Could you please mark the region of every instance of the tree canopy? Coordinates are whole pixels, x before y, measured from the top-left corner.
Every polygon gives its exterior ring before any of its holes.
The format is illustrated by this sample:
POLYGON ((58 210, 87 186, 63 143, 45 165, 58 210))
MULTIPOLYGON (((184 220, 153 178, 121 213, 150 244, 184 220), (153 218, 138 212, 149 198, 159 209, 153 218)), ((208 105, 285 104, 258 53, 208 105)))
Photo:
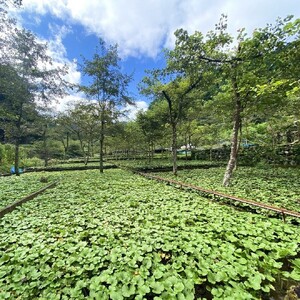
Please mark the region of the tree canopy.
POLYGON ((117 45, 106 46, 105 42, 101 38, 99 41, 99 47, 91 60, 83 59, 82 72, 89 77, 90 81, 89 85, 83 85, 79 87, 79 90, 85 93, 88 98, 97 102, 97 112, 100 124, 99 131, 100 153, 100 172, 103 173, 103 150, 105 137, 107 134, 107 124, 113 122, 120 114, 120 106, 128 104, 133 104, 132 100, 129 96, 127 90, 128 85, 131 79, 131 76, 122 73, 119 66, 120 59, 118 55, 118 49, 117 45))
POLYGON ((157 149, 172 154, 173 166, 173 174, 177 174, 177 157, 180 148, 196 151, 218 148, 230 150, 223 182, 225 186, 229 185, 232 177, 246 146, 259 145, 268 149, 260 153, 270 152, 267 161, 274 161, 270 154, 275 155, 278 148, 283 146, 294 147, 300 143, 299 100, 300 21, 289 15, 285 19, 278 18, 274 23, 255 30, 250 34, 246 34, 246 29, 241 29, 235 37, 227 31, 227 18, 224 14, 215 28, 206 33, 198 31, 191 33, 184 29, 176 29, 174 49, 164 49, 166 65, 160 69, 147 70, 146 75, 139 85, 140 93, 149 99, 149 109, 138 112, 135 119, 126 121, 120 117, 124 114, 123 106, 135 103, 127 90, 133 75, 124 74, 120 66, 121 60, 118 53, 118 45, 107 45, 101 38, 95 53, 91 58, 82 57, 80 68, 84 78, 83 83, 77 89, 86 97, 58 116, 48 116, 41 122, 49 102, 64 96, 69 86, 64 79, 66 68, 53 67, 51 59, 47 54, 47 46, 39 41, 33 33, 27 30, 17 28, 4 9, 1 12, 1 28, 6 34, 1 35, 0 94, 1 125, 0 136, 3 142, 15 143, 17 156, 19 144, 35 142, 45 146, 57 143, 61 144, 64 159, 70 154, 83 155, 87 164, 89 157, 95 156, 95 147, 99 148, 100 164, 99 168, 102 173, 105 153, 135 153, 145 153, 148 159, 152 159, 157 149), (52 124, 45 130, 36 130, 36 124, 52 124))

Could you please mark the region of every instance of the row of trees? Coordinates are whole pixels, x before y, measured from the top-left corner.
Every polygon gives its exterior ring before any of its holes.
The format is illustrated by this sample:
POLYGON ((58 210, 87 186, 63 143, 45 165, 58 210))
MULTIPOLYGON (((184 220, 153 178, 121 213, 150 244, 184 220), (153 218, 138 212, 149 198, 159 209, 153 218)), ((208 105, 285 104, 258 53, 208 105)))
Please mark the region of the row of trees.
MULTIPOLYGON (((68 87, 68 83, 64 80, 67 70, 65 66, 61 67, 54 67, 51 59, 47 54, 47 45, 39 41, 37 37, 31 32, 23 28, 17 27, 14 20, 8 17, 6 2, 1 1, 0 15, 1 31, 0 44, 1 48, 0 57, 0 126, 3 135, 15 145, 14 163, 17 176, 19 171, 19 149, 23 138, 33 133, 44 114, 45 109, 50 102, 56 98, 64 96, 68 87)), ((19 5, 19 1, 15 1, 15 5, 19 5)))
MULTIPOLYGON (((106 46, 104 42, 100 40, 99 46, 91 60, 83 59, 81 70, 84 76, 88 77, 87 85, 73 86, 64 79, 68 71, 66 66, 60 67, 55 66, 50 56, 47 55, 47 45, 39 40, 33 33, 23 28, 19 29, 13 20, 9 18, 5 8, 6 2, 1 1, 0 18, 2 28, 0 62, 0 130, 2 134, 2 139, 15 145, 14 165, 16 174, 19 175, 19 154, 20 144, 34 140, 39 144, 40 154, 44 159, 46 166, 51 155, 51 150, 49 138, 54 127, 56 132, 61 130, 67 133, 66 140, 62 132, 55 137, 62 142, 66 153, 69 147, 69 133, 78 140, 83 154, 87 153, 85 147, 88 147, 88 154, 93 149, 94 141, 98 141, 100 149, 100 172, 103 172, 103 155, 104 141, 107 124, 112 123, 118 118, 121 106, 125 104, 133 104, 126 90, 132 76, 121 73, 117 46, 106 46), (71 89, 83 92, 89 101, 77 104, 70 112, 58 117, 49 110, 49 104, 54 101, 58 101, 68 93, 71 89)), ((21 4, 15 1, 15 5, 21 4)))
MULTIPOLYGON (((206 119, 208 124, 216 124, 220 123, 225 126, 232 122, 231 151, 223 182, 225 186, 229 184, 233 171, 236 167, 241 138, 250 127, 256 129, 265 124, 270 125, 275 120, 283 124, 286 119, 290 120, 289 126, 296 125, 297 135, 295 142, 299 142, 299 74, 300 42, 299 38, 300 28, 300 19, 293 20, 292 16, 283 19, 278 19, 275 25, 268 25, 264 28, 256 29, 251 36, 247 36, 244 30, 240 30, 236 38, 228 34, 226 16, 222 16, 214 31, 210 31, 205 37, 200 31, 190 35, 187 31, 180 29, 175 32, 176 40, 175 48, 166 52, 167 67, 163 69, 150 71, 148 77, 144 78, 141 88, 142 93, 153 96, 156 106, 167 105, 168 117, 168 122, 172 129, 172 148, 175 149, 177 144, 177 128, 180 123, 189 123, 191 115, 197 106, 198 113, 195 120, 206 119), (210 113, 204 108, 210 107, 210 113)), ((173 173, 177 173, 176 158, 176 151, 173 151, 173 173)), ((260 142, 254 135, 253 140, 260 142)))
POLYGON ((33 34, 23 29, 17 29, 2 9, 2 18, 6 34, 1 42, 0 87, 0 129, 6 142, 13 142, 16 150, 15 159, 15 166, 18 171, 18 150, 20 143, 35 143, 46 165, 57 149, 53 144, 60 144, 62 158, 77 152, 84 156, 86 163, 97 151, 100 156, 100 172, 103 172, 103 154, 110 152, 131 151, 135 153, 145 151, 150 155, 158 148, 171 148, 173 160, 173 172, 177 175, 177 150, 180 145, 210 147, 226 143, 230 145, 231 152, 223 182, 225 186, 229 184, 230 179, 237 164, 238 153, 243 141, 275 147, 279 144, 290 143, 299 143, 300 132, 299 113, 299 92, 300 20, 289 17, 277 20, 275 24, 257 29, 249 36, 241 29, 236 38, 227 33, 227 21, 224 15, 214 29, 205 35, 199 31, 191 34, 181 28, 175 32, 176 40, 174 49, 165 51, 166 67, 162 69, 150 70, 140 84, 140 92, 152 99, 148 110, 139 112, 135 120, 125 122, 121 121, 121 107, 134 102, 128 95, 127 88, 132 76, 121 73, 117 46, 108 46, 101 40, 95 54, 90 60, 84 58, 80 70, 88 78, 86 85, 72 88, 84 93, 87 99, 75 104, 59 116, 45 113, 46 103, 54 98, 64 95, 71 86, 63 79, 67 68, 51 68, 51 60, 46 54, 46 45, 39 42, 33 34))

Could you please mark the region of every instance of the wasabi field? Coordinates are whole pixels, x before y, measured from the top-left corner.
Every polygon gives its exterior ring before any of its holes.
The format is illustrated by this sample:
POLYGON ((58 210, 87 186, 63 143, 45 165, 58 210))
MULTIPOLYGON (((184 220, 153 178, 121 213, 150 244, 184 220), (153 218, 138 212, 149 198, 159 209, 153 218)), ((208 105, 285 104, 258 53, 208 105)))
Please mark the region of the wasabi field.
MULTIPOLYGON (((13 194, 18 197, 40 187, 39 176, 49 176, 49 181, 58 180, 59 184, 0 218, 0 299, 173 299, 282 299, 290 287, 300 283, 300 233, 298 221, 288 217, 285 223, 279 216, 269 216, 261 212, 250 212, 232 205, 223 204, 193 192, 144 178, 127 170, 112 169, 100 174, 97 170, 23 174, 19 177, 1 177, 1 207, 13 200, 12 190, 22 189, 23 194, 13 194)), ((275 195, 272 185, 259 186, 261 194, 253 190, 251 196, 261 196, 261 201, 270 201, 269 192, 273 193, 275 203, 299 210, 296 194, 299 186, 285 186, 289 192, 284 200, 284 175, 281 179, 283 189, 277 189, 281 197, 275 195)), ((213 169, 205 170, 181 171, 179 178, 205 184, 204 179, 206 171, 207 185, 213 169)), ((231 192, 243 191, 243 183, 234 185, 231 192)), ((251 189, 257 182, 250 183, 252 176, 247 176, 251 189)))

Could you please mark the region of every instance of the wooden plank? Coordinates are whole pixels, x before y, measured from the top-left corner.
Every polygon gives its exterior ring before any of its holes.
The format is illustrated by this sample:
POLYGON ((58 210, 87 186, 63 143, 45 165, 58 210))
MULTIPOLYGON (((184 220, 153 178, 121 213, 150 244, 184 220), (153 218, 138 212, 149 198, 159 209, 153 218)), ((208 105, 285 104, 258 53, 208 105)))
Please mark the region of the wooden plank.
POLYGON ((16 201, 9 205, 1 209, 0 210, 0 218, 4 216, 6 214, 12 211, 18 206, 19 206, 28 201, 33 199, 40 194, 41 194, 48 189, 49 189, 57 185, 58 182, 56 181, 33 193, 17 201, 16 201))
POLYGON ((295 217, 300 218, 300 213, 295 211, 292 211, 287 209, 274 206, 263 203, 234 196, 229 195, 222 193, 210 190, 204 189, 204 188, 189 184, 161 177, 144 173, 138 172, 138 174, 147 178, 153 179, 177 185, 195 190, 200 191, 204 193, 211 194, 219 197, 228 199, 253 206, 261 208, 281 214, 284 216, 291 216, 295 217))

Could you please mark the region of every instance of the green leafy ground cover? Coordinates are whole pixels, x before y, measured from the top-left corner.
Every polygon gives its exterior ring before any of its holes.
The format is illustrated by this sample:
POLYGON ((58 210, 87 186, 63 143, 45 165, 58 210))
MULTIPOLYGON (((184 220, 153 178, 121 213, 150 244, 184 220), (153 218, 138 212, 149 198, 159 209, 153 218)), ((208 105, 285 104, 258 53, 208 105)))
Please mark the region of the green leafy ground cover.
POLYGON ((30 173, 26 174, 19 176, 0 177, 0 209, 5 207, 10 204, 42 188, 48 184, 40 181, 41 177, 44 177, 48 179, 49 183, 55 180, 59 177, 58 173, 54 174, 44 173, 30 173))
MULTIPOLYGON (((74 167, 84 167, 85 165, 83 161, 74 161, 70 160, 68 161, 56 161, 50 164, 49 167, 67 167, 65 168, 74 167)), ((89 162, 88 161, 87 166, 92 166, 99 167, 99 161, 95 161, 93 160, 89 162)), ((112 166, 113 164, 114 163, 108 162, 104 162, 104 167, 112 166)))
MULTIPOLYGON (((55 160, 48 164, 47 169, 56 168, 67 168, 65 169, 80 167, 85 167, 85 166, 89 167, 93 166, 94 167, 99 167, 99 161, 90 161, 86 166, 83 161, 75 161, 73 162, 72 160, 68 161, 63 161, 55 160)), ((104 167, 108 167, 113 166, 113 163, 109 162, 104 162, 104 167)), ((46 168, 43 166, 39 166, 41 167, 33 167, 36 169, 42 169, 46 168)))
POLYGON ((117 170, 109 170, 101 175, 97 171, 63 172, 64 179, 56 188, 49 190, 0 219, 0 299, 152 299, 261 299, 263 294, 269 295, 279 278, 289 278, 300 282, 300 235, 299 228, 276 219, 269 219, 263 216, 244 212, 238 212, 231 207, 221 206, 197 195, 146 179, 125 171, 117 170))
MULTIPOLYGON (((172 168, 172 160, 170 159, 154 159, 149 161, 146 159, 140 160, 142 159, 138 160, 117 160, 113 161, 115 164, 125 168, 142 169, 147 169, 149 170, 159 168, 172 168)), ((211 166, 222 164, 222 162, 207 161, 201 160, 192 160, 178 159, 177 164, 179 166, 211 166)))
POLYGON ((178 172, 178 176, 175 177, 171 172, 155 173, 157 175, 179 181, 200 186, 204 188, 229 194, 248 199, 273 205, 300 212, 300 168, 289 168, 271 167, 267 168, 257 167, 239 167, 235 172, 234 177, 230 186, 225 188, 221 185, 225 170, 222 166, 218 168, 211 168, 203 170, 199 169, 193 170, 182 170, 178 172))

